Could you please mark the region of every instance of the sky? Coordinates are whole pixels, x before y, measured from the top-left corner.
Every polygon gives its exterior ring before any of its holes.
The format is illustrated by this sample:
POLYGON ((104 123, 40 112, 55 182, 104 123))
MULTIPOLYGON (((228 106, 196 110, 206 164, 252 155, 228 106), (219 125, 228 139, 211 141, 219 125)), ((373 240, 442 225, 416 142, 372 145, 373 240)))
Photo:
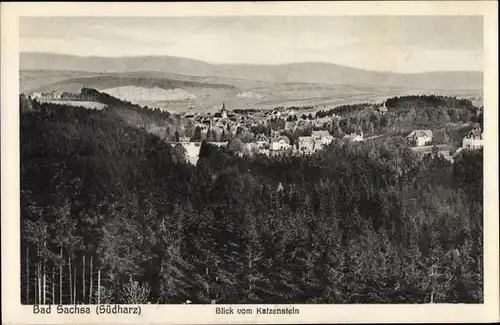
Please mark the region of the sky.
POLYGON ((253 16, 241 17, 223 17, 21 17, 20 22, 20 52, 40 52, 88 56, 104 56, 108 57, 125 56, 164 55, 185 57, 213 63, 278 64, 300 62, 327 62, 369 70, 401 72, 454 71, 483 71, 483 22, 481 16, 316 16, 253 16))

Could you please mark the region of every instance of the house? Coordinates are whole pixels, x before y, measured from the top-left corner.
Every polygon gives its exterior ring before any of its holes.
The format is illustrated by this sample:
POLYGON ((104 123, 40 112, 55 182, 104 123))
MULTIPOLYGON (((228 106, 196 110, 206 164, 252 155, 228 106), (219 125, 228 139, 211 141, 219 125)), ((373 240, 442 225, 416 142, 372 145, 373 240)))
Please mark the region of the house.
POLYGON ((198 123, 195 127, 200 129, 200 132, 202 136, 206 136, 206 135, 208 132, 209 126, 205 124, 202 124, 198 123))
POLYGON ((471 131, 469 131, 463 139, 462 146, 464 148, 473 149, 477 149, 482 147, 483 145, 483 133, 480 127, 479 126, 475 126, 471 131))
POLYGON ((278 119, 281 117, 281 113, 279 111, 275 110, 273 111, 268 115, 267 116, 267 120, 278 119))
POLYGON ((297 149, 301 151, 306 153, 310 153, 314 151, 316 142, 315 141, 311 136, 300 136, 302 137, 298 137, 297 145, 297 149))
POLYGON ((386 106, 386 102, 384 102, 381 107, 380 105, 378 108, 378 112, 382 115, 386 114, 388 111, 387 107, 386 106))
POLYGON ((312 138, 315 142, 315 150, 319 150, 324 146, 329 144, 333 141, 334 137, 330 135, 328 131, 324 130, 320 130, 322 131, 312 131, 312 135, 311 136, 312 138))
POLYGON ((209 127, 209 125, 204 124, 200 123, 196 125, 198 126, 196 127, 199 127, 202 132, 205 131, 207 131, 209 127))
POLYGON ((211 127, 212 125, 212 121, 210 119, 206 119, 202 121, 202 124, 208 126, 206 127, 211 127))
POLYGON ((321 140, 324 142, 326 142, 331 143, 333 140, 333 136, 330 135, 328 131, 324 130, 320 130, 322 131, 312 131, 312 135, 311 135, 313 139, 321 140))
POLYGON ((265 135, 261 134, 260 134, 256 136, 256 141, 255 141, 259 149, 265 149, 269 148, 269 140, 265 135))
POLYGON ((423 146, 427 145, 431 143, 433 138, 433 134, 431 130, 413 130, 407 137, 407 141, 409 145, 416 146, 423 146))
POLYGON ((363 133, 361 130, 360 134, 352 133, 344 136, 343 139, 344 141, 353 142, 358 142, 363 141, 363 133))
POLYGON ((229 131, 234 135, 235 134, 237 134, 238 128, 241 126, 238 124, 231 124, 230 127, 229 131))
POLYGON ((213 128, 216 132, 221 133, 226 130, 226 128, 224 124, 219 122, 217 123, 213 126, 213 128))
POLYGON ((285 150, 291 147, 289 138, 286 136, 278 136, 280 137, 273 138, 271 142, 271 150, 285 150))
POLYGON ((311 153, 322 149, 333 141, 333 136, 327 135, 321 132, 325 131, 317 131, 321 133, 314 134, 314 130, 312 136, 307 136, 299 137, 297 143, 297 149, 302 152, 307 153, 311 153))

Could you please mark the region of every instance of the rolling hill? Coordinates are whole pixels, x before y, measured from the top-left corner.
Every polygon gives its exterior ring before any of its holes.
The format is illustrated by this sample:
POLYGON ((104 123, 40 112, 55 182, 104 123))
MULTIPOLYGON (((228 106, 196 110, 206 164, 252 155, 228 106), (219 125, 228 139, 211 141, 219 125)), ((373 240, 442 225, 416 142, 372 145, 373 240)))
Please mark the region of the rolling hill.
MULTIPOLYGON (((331 64, 319 63, 303 63, 273 66, 251 65, 216 65, 194 60, 171 57, 149 57, 115 58, 81 57, 62 55, 21 53, 20 68, 20 88, 22 92, 79 92, 82 87, 94 88, 125 100, 144 106, 157 107, 171 111, 181 111, 191 108, 195 110, 217 110, 224 101, 228 108, 259 108, 266 109, 278 106, 340 105, 358 102, 380 102, 389 97, 413 94, 432 94, 482 99, 482 74, 478 72, 441 72, 418 74, 398 74, 360 70, 331 64)), ((482 106, 481 100, 477 100, 477 105, 482 106)))
POLYGON ((445 72, 433 72, 413 74, 402 74, 362 70, 329 63, 311 62, 276 65, 226 64, 212 64, 202 61, 170 56, 104 57, 84 57, 44 53, 20 53, 20 70, 67 70, 106 73, 116 73, 144 71, 202 77, 218 77, 269 82, 288 83, 319 83, 332 85, 347 84, 379 86, 385 86, 426 89, 461 89, 482 88, 482 73, 469 71, 445 72))

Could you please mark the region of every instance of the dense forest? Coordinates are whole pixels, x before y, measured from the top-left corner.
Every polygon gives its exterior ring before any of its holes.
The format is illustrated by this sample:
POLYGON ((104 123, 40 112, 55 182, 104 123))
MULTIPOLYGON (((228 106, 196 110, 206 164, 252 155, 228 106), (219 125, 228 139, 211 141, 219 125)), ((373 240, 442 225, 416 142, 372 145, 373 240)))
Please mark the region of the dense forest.
POLYGON ((333 142, 327 149, 306 157, 266 156, 238 157, 229 150, 202 143, 197 166, 187 164, 182 146, 173 147, 145 129, 131 125, 123 113, 133 111, 142 118, 156 113, 121 103, 111 103, 101 111, 23 100, 20 105, 37 106, 21 110, 20 122, 21 178, 21 300, 25 304, 138 303, 179 303, 188 299, 195 303, 312 303, 478 303, 483 301, 483 152, 463 150, 452 165, 435 151, 421 160, 399 139, 387 139, 361 143, 333 142))
POLYGON ((414 96, 407 96, 393 97, 386 100, 387 114, 378 114, 377 111, 380 105, 365 103, 338 106, 326 111, 321 111, 316 114, 320 117, 337 115, 343 118, 335 120, 329 127, 330 134, 340 136, 353 132, 359 132, 363 131, 365 135, 386 134, 408 135, 414 128, 422 128, 431 129, 442 128, 444 132, 450 135, 458 133, 460 140, 469 129, 460 130, 460 123, 478 123, 482 127, 483 116, 482 109, 474 106, 470 100, 446 96, 424 95, 416 95, 414 96))

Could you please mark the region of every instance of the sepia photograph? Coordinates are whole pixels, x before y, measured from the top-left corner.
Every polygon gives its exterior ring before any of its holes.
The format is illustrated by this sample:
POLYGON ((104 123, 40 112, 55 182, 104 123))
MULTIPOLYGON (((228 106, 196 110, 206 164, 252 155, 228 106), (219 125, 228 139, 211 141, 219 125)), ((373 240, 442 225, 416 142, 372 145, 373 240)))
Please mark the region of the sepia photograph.
MULTIPOLYGON (((479 14, 342 15, 334 14, 311 15, 297 14, 144 16, 124 15, 19 16, 18 21, 18 94, 17 119, 18 135, 18 266, 19 302, 34 314, 141 314, 140 305, 220 305, 212 314, 235 314, 237 304, 246 305, 237 314, 299 315, 301 305, 416 304, 420 305, 485 304, 485 292, 485 163, 486 137, 498 138, 483 118, 499 108, 485 98, 485 19, 479 14)), ((498 223, 498 210, 489 213, 498 223)))

